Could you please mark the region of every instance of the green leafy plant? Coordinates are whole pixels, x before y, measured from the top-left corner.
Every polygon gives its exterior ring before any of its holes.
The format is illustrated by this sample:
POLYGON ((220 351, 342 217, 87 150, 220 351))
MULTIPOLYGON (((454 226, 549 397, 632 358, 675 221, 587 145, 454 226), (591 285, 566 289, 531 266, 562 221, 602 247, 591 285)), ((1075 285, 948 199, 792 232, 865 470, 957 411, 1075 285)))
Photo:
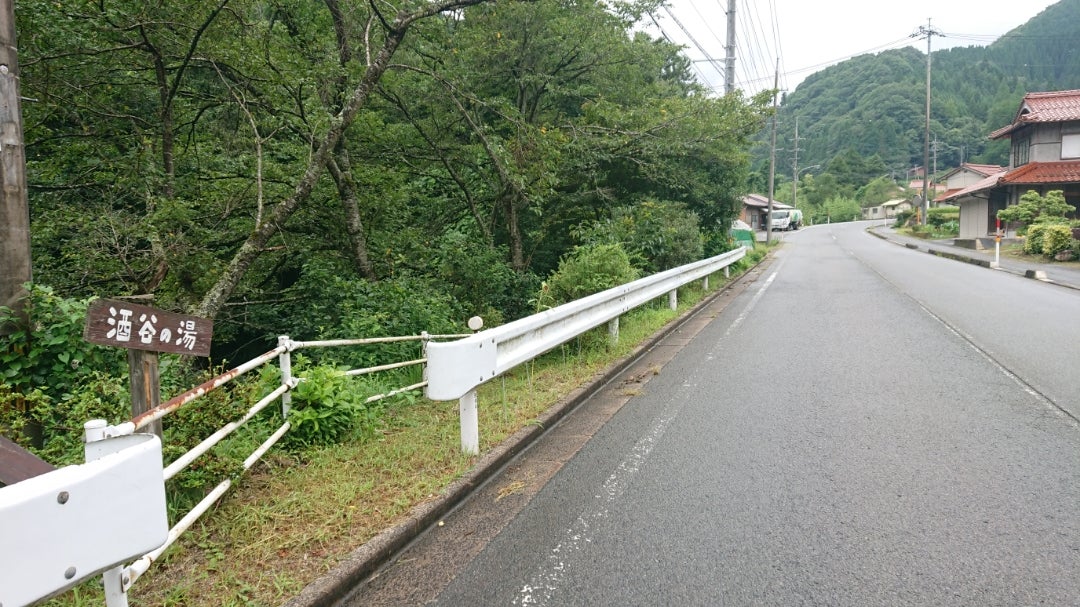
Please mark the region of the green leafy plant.
POLYGON ((1076 210, 1074 206, 1067 204, 1062 190, 1054 190, 1047 192, 1045 196, 1038 194, 1035 190, 1030 190, 1021 196, 1019 203, 998 211, 997 218, 1007 222, 1017 222, 1029 225, 1037 223, 1067 223, 1064 216, 1076 210))
MULTIPOLYGON (((22 327, 9 335, 0 337, 0 379, 17 391, 26 392, 38 388, 54 399, 60 399, 69 392, 84 378, 98 372, 122 374, 124 368, 122 351, 108 349, 88 343, 82 338, 87 309, 93 298, 83 300, 61 297, 49 287, 37 284, 28 284, 30 299, 27 308, 30 321, 29 327, 22 327)), ((10 308, 0 306, 0 324, 18 321, 10 308)))
POLYGON ((1062 252, 1073 249, 1075 241, 1072 236, 1072 230, 1068 225, 1062 224, 1048 224, 1039 226, 1042 228, 1042 244, 1041 253, 1048 257, 1053 257, 1062 252))
POLYGON ((539 309, 544 309, 585 297, 634 280, 639 277, 638 271, 631 265, 629 257, 621 244, 599 244, 577 247, 560 261, 558 268, 544 284, 536 300, 539 309))
POLYGON ((363 388, 363 380, 345 376, 342 370, 328 366, 313 366, 301 372, 303 379, 292 392, 292 403, 288 417, 292 426, 283 443, 292 449, 337 443, 356 431, 362 431, 376 422, 378 405, 365 404, 366 392, 363 388))
POLYGON ((1042 254, 1044 246, 1044 234, 1047 224, 1034 224, 1027 227, 1023 248, 1024 253, 1035 255, 1042 254))

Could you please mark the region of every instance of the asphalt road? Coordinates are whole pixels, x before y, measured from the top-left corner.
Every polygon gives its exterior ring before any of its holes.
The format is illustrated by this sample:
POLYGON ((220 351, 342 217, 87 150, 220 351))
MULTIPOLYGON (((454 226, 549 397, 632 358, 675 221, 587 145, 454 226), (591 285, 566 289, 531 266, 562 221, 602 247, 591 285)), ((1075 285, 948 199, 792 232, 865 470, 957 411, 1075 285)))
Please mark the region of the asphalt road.
POLYGON ((1080 360, 1080 292, 915 252, 866 235, 858 223, 809 228, 785 236, 785 245, 753 283, 708 314, 695 336, 676 343, 662 365, 646 361, 582 407, 342 604, 351 605, 1080 605, 1080 360))

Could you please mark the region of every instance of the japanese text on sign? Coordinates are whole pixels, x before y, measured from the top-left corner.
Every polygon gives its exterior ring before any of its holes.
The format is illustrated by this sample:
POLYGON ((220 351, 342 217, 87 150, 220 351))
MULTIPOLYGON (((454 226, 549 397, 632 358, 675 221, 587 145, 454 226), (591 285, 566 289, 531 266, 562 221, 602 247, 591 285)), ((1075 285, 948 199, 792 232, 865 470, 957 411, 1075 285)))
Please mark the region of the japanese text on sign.
POLYGON ((132 303, 110 300, 95 300, 88 311, 84 338, 93 343, 135 349, 203 356, 208 356, 212 334, 212 321, 198 317, 176 314, 132 303))

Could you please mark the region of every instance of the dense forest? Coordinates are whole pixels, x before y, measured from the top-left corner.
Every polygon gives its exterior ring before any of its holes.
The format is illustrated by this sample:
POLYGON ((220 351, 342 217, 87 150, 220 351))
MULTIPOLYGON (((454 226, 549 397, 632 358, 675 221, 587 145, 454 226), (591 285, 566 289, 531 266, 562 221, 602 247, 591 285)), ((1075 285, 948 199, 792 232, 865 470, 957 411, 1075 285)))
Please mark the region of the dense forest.
MULTIPOLYGON (((634 28, 657 2, 495 2, 464 0, 399 3, 355 3, 338 0, 193 0, 165 5, 127 0, 78 4, 27 0, 16 11, 30 203, 34 281, 65 298, 151 296, 155 306, 215 318, 215 360, 263 351, 279 333, 308 338, 456 330, 474 313, 497 323, 536 311, 543 282, 567 259, 617 244, 639 273, 651 272, 723 250, 743 193, 767 191, 764 138, 771 109, 771 91, 754 98, 707 95, 678 47, 634 28)), ((819 167, 800 176, 797 198, 811 220, 858 217, 859 208, 903 193, 897 183, 922 160, 925 54, 910 47, 852 59, 812 75, 782 100, 777 121, 780 142, 792 142, 797 118, 801 167, 819 167)), ((1063 0, 991 45, 934 51, 932 126, 939 170, 965 161, 1004 163, 1006 149, 985 134, 1009 122, 1023 92, 1080 87, 1080 53, 1075 52, 1080 0, 1063 0)), ((791 158, 777 162, 777 199, 792 201, 791 158)))
POLYGON ((494 322, 531 314, 542 282, 566 256, 586 254, 589 246, 619 244, 639 272, 650 272, 723 250, 748 177, 750 139, 760 131, 770 110, 768 98, 710 97, 695 81, 681 49, 633 30, 650 3, 448 1, 359 3, 340 0, 228 0, 155 3, 132 0, 80 3, 26 0, 16 10, 30 203, 34 281, 68 298, 152 295, 154 306, 215 318, 215 358, 264 350, 279 333, 304 338, 401 334, 456 329, 476 313, 494 322))
MULTIPOLYGON (((902 182, 909 169, 923 165, 927 54, 910 47, 858 56, 811 75, 784 98, 778 113, 778 146, 788 151, 777 156, 778 178, 791 180, 796 122, 798 126, 799 167, 821 166, 814 174, 832 170, 838 158, 842 164, 860 158, 870 159, 866 172, 850 183, 841 174, 840 183, 848 186, 848 195, 875 177, 886 174, 902 182)), ((1062 0, 988 46, 955 47, 931 52, 931 138, 935 149, 930 166, 941 172, 965 162, 1008 164, 1008 143, 989 141, 987 134, 1010 123, 1025 92, 1080 89, 1080 0, 1062 0)), ((768 170, 768 148, 760 142, 755 151, 755 188, 762 190, 768 170)), ((933 44, 942 45, 940 37, 933 44)))

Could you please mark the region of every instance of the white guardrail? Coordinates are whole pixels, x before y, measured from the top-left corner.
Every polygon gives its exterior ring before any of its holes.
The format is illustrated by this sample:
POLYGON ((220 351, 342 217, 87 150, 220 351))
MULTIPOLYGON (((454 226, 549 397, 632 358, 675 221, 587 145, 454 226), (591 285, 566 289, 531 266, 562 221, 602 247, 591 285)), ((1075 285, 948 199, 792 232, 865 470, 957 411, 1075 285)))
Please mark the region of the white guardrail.
POLYGON ((653 275, 495 328, 470 335, 437 335, 299 342, 282 335, 277 347, 196 387, 128 421, 113 426, 100 419, 85 423, 86 463, 59 469, 0 488, 0 607, 23 607, 62 593, 94 575, 102 574, 107 607, 127 607, 127 591, 164 551, 229 489, 233 481, 225 479, 172 527, 168 528, 165 483, 272 403, 280 401, 284 421, 242 464, 246 471, 291 428, 287 420, 292 389, 302 380, 292 376, 291 353, 298 348, 351 346, 411 340, 420 341, 426 354, 420 359, 343 372, 350 377, 425 363, 425 381, 367 398, 367 403, 424 387, 428 398, 438 401, 460 399, 462 451, 473 455, 479 451, 476 387, 605 322, 617 340, 619 315, 667 293, 671 307, 675 308, 677 288, 701 278, 707 287, 708 277, 745 257, 745 247, 725 254, 653 275), (167 466, 163 465, 161 440, 155 435, 140 433, 153 422, 184 407, 243 374, 278 359, 282 383, 249 408, 242 417, 227 424, 167 466))
MULTIPOLYGON (((430 339, 463 337, 459 335, 425 335, 415 336, 300 342, 281 335, 278 347, 177 396, 155 408, 118 425, 112 426, 102 419, 85 423, 86 464, 68 466, 0 488, 0 607, 23 607, 62 593, 94 575, 102 574, 107 607, 127 607, 127 591, 174 542, 232 487, 232 479, 224 479, 172 527, 168 527, 165 483, 274 402, 280 402, 283 418, 287 419, 292 389, 302 380, 291 375, 291 352, 301 348, 353 346, 405 341, 425 343, 430 339), (224 426, 165 467, 159 437, 143 433, 153 422, 188 405, 239 376, 277 359, 281 372, 281 384, 250 407, 242 417, 224 426)), ((243 461, 243 470, 249 469, 291 429, 287 420, 243 461)), ((420 359, 342 372, 347 376, 363 375, 425 363, 420 359)), ((423 382, 366 398, 369 403, 423 387, 423 382)))
POLYGON ((608 323, 612 335, 617 338, 619 316, 634 308, 668 293, 672 309, 676 304, 676 292, 679 287, 727 268, 745 256, 746 248, 742 247, 724 254, 669 270, 637 280, 453 342, 432 342, 427 345, 427 398, 439 401, 460 399, 462 450, 473 455, 479 452, 478 420, 476 406, 476 387, 540 355, 601 324, 608 323))

